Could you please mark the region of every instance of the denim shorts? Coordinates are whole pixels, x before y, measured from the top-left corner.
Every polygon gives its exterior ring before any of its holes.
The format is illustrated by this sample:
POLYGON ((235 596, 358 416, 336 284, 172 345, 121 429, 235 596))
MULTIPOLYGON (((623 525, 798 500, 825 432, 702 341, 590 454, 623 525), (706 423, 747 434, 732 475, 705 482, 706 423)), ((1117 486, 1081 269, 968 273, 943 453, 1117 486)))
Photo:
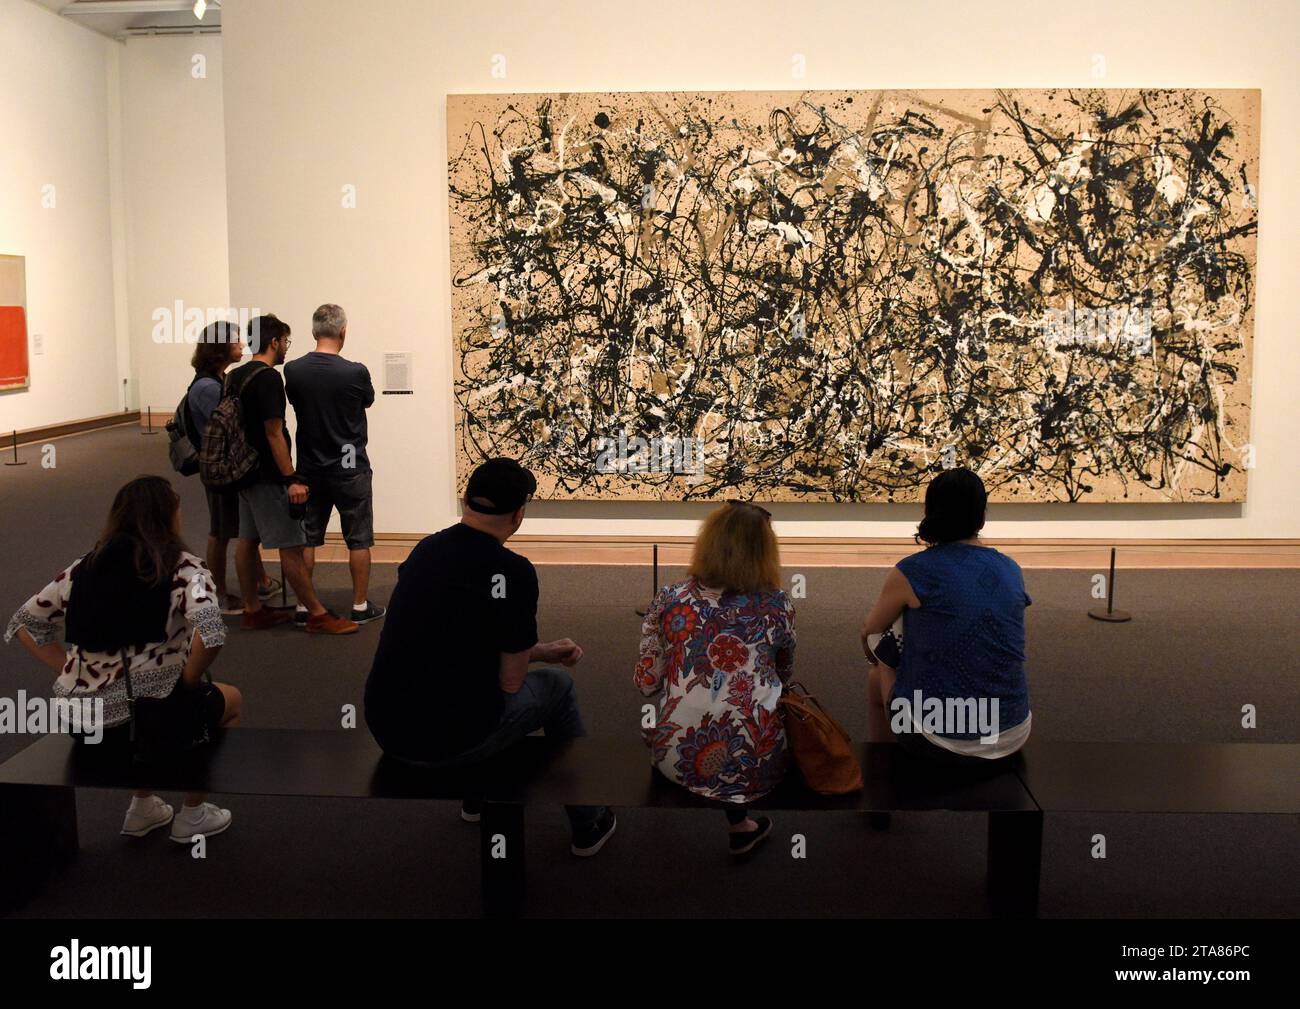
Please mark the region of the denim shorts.
POLYGON ((260 539, 264 548, 273 549, 300 547, 306 544, 303 521, 292 516, 286 487, 282 484, 260 483, 239 491, 239 539, 260 539))
POLYGON ((372 473, 368 470, 306 475, 310 490, 304 520, 306 544, 312 547, 322 547, 331 511, 338 509, 344 539, 348 548, 353 550, 367 549, 373 545, 372 473))

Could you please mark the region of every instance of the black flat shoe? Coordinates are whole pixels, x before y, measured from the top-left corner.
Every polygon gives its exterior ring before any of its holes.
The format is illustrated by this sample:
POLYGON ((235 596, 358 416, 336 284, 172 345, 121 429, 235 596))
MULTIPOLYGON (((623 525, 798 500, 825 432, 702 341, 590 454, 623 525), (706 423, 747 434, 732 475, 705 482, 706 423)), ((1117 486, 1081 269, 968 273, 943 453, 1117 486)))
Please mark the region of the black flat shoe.
POLYGON ((350 613, 350 619, 360 625, 368 623, 382 618, 386 613, 386 608, 381 606, 377 606, 367 601, 365 610, 359 611, 353 608, 350 613))
POLYGON ((606 809, 597 820, 588 827, 574 835, 570 852, 580 857, 589 857, 598 853, 615 831, 618 821, 612 810, 606 809))

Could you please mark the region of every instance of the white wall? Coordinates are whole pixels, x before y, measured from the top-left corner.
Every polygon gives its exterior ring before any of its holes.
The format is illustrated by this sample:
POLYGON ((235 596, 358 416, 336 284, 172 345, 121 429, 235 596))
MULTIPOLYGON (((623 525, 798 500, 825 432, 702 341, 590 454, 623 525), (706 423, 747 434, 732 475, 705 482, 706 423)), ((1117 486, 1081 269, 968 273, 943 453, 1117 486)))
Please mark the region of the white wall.
POLYGON ((0 431, 38 426, 146 406, 170 413, 191 376, 189 343, 155 343, 155 309, 174 311, 176 301, 205 312, 229 307, 224 127, 219 36, 147 37, 117 43, 24 0, 0 0, 0 132, 7 154, 0 162, 0 252, 26 255, 29 333, 44 335, 44 355, 31 355, 31 386, 27 391, 0 394, 0 431), (42 207, 43 185, 54 184, 54 208, 42 207), (204 76, 194 75, 194 55, 205 57, 204 76))
POLYGON ((132 375, 138 405, 170 414, 191 378, 192 343, 156 341, 157 310, 167 311, 158 335, 184 341, 184 318, 175 318, 177 300, 185 311, 221 311, 229 307, 224 125, 222 99, 221 37, 193 36, 128 38, 121 52, 122 157, 126 230, 126 280, 132 375))
POLYGON ((123 406, 118 363, 117 306, 115 302, 113 212, 110 166, 118 53, 116 44, 24 0, 2 0, 0 7, 0 253, 25 255, 31 384, 28 390, 0 393, 0 430, 21 429, 114 412, 123 406), (32 354, 32 334, 44 336, 44 354, 32 354), (43 187, 53 185, 54 207, 43 207, 43 187))
MULTIPOLYGON (((378 374, 384 350, 416 353, 416 396, 380 398, 371 415, 377 529, 396 533, 435 529, 455 519, 447 219, 445 103, 448 92, 614 90, 1093 86, 1094 53, 1105 55, 1107 87, 1170 86, 1263 88, 1261 202, 1252 441, 1259 455, 1245 506, 1005 505, 992 508, 989 533, 996 536, 1300 537, 1300 440, 1295 437, 1300 368, 1290 296, 1299 264, 1300 196, 1290 177, 1300 158, 1300 135, 1292 123, 1300 94, 1293 46, 1300 33, 1300 6, 1286 0, 1226 5, 1220 0, 1141 3, 1100 0, 1081 6, 992 0, 973 8, 964 0, 897 0, 892 3, 664 0, 651 6, 630 3, 383 0, 225 0, 223 8, 231 294, 236 304, 262 306, 292 322, 301 352, 316 303, 338 301, 351 316, 349 352, 378 374), (340 207, 343 185, 357 186, 357 209, 340 207), (794 53, 806 58, 806 78, 791 80, 794 53), (506 57, 506 79, 490 76, 496 53, 506 57)), ((524 532, 689 534, 701 512, 699 507, 634 503, 543 503, 532 507, 524 532)), ((904 535, 916 521, 916 507, 791 505, 775 508, 783 535, 904 535)))

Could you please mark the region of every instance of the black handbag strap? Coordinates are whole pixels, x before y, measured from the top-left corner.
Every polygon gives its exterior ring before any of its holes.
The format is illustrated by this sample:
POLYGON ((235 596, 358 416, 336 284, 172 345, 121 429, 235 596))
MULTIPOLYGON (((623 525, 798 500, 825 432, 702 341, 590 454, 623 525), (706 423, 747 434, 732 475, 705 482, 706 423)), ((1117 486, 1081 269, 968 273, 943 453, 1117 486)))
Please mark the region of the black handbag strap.
MULTIPOLYGON (((126 688, 128 703, 134 700, 133 688, 130 676, 130 666, 129 657, 125 648, 122 648, 119 653, 120 658, 126 683, 126 688)), ((209 670, 205 669, 202 675, 204 680, 210 684, 212 682, 209 670)), ((179 680, 183 680, 184 672, 184 666, 179 680)))
MULTIPOLYGON (((130 733, 130 740, 133 744, 136 739, 136 705, 130 671, 130 660, 126 648, 122 648, 119 653, 125 680, 129 717, 130 733)), ((204 680, 210 684, 212 682, 210 672, 205 669, 203 675, 204 680)), ((177 682, 183 682, 184 674, 184 666, 177 682)))
POLYGON ((129 718, 129 741, 134 744, 136 737, 136 722, 135 701, 131 679, 129 658, 126 648, 122 648, 119 653, 126 687, 127 703, 129 718))

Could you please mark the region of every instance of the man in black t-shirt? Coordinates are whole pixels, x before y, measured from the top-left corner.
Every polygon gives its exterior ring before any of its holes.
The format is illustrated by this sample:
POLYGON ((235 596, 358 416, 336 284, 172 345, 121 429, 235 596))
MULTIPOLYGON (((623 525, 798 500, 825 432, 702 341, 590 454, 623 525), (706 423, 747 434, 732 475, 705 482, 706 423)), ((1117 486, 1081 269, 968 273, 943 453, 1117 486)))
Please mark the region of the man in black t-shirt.
POLYGON ((307 630, 314 633, 345 634, 357 632, 358 624, 332 614, 318 601, 304 557, 305 534, 301 514, 310 492, 305 480, 293 470, 289 433, 285 425, 286 399, 283 380, 275 369, 283 363, 292 339, 289 326, 271 314, 251 320, 248 337, 253 359, 227 376, 226 394, 239 397, 245 435, 259 457, 257 483, 239 491, 239 536, 236 547, 236 566, 245 609, 240 626, 250 630, 264 629, 292 619, 292 613, 264 606, 258 596, 256 566, 259 539, 264 547, 279 550, 282 572, 300 604, 308 609, 307 630))
MULTIPOLYGON (((383 617, 385 610, 367 600, 373 538, 372 476, 367 451, 368 432, 366 412, 376 397, 367 366, 342 357, 347 333, 347 316, 339 305, 327 304, 319 306, 312 317, 312 332, 317 348, 285 366, 285 389, 297 419, 298 470, 311 486, 304 518, 306 538, 305 557, 309 573, 314 569, 315 549, 322 546, 332 510, 337 509, 349 555, 349 566, 353 587, 351 619, 360 625, 383 617)), ((306 621, 306 610, 300 607, 297 618, 306 621)))
MULTIPOLYGON (((536 622, 538 582, 532 563, 503 545, 522 523, 526 504, 537 487, 532 474, 511 459, 490 459, 473 471, 466 490, 461 522, 422 540, 401 567, 365 692, 365 717, 372 734, 388 756, 425 767, 463 766, 484 761, 541 727, 552 740, 585 736, 573 681, 567 670, 550 665, 529 669, 531 661, 573 666, 582 658, 582 649, 570 639, 539 643, 536 622)), ((605 807, 567 807, 573 833, 572 852, 583 856, 595 854, 614 831, 617 818, 605 807)), ((478 820, 474 804, 467 802, 461 813, 468 820, 478 820)))

